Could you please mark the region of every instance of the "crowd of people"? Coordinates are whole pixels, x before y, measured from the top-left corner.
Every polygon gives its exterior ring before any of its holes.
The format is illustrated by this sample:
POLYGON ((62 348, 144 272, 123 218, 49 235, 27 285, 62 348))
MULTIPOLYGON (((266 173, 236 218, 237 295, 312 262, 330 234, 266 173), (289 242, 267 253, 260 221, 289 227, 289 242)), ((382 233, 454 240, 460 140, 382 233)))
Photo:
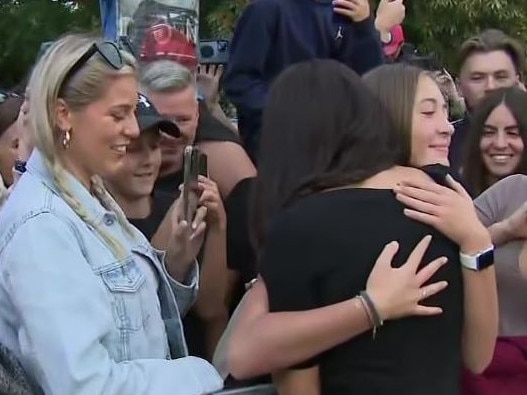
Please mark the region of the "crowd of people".
POLYGON ((489 29, 467 39, 459 50, 459 68, 454 77, 445 69, 404 53, 402 34, 404 1, 381 0, 376 10, 368 0, 300 1, 254 0, 247 4, 234 32, 228 64, 193 67, 168 59, 141 60, 111 41, 85 34, 67 34, 53 42, 36 60, 26 84, 0 92, 0 395, 107 395, 208 394, 231 388, 249 388, 258 383, 273 383, 265 390, 282 395, 402 394, 459 395, 527 394, 527 268, 527 93, 522 82, 526 65, 524 45, 499 30, 489 29), (207 157, 207 171, 193 188, 200 201, 190 219, 186 217, 184 151, 192 145, 207 157), (237 109, 238 123, 233 123, 220 106, 221 89, 237 109))

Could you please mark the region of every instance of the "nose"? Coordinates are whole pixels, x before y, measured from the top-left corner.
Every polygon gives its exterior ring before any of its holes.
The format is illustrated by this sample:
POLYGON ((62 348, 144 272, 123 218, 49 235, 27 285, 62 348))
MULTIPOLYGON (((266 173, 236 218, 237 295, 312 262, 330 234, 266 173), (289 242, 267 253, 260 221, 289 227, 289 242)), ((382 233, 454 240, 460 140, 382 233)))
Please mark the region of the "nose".
POLYGON ((124 126, 124 133, 125 133, 127 137, 131 138, 131 139, 139 137, 140 132, 138 122, 136 117, 134 113, 133 113, 128 117, 124 126))
POLYGON ((503 149, 507 147, 507 139, 504 133, 500 131, 501 132, 496 133, 493 143, 496 148, 503 149))
POLYGON ((491 91, 497 89, 496 81, 495 81, 494 77, 490 75, 489 77, 488 75, 486 87, 486 91, 491 91))

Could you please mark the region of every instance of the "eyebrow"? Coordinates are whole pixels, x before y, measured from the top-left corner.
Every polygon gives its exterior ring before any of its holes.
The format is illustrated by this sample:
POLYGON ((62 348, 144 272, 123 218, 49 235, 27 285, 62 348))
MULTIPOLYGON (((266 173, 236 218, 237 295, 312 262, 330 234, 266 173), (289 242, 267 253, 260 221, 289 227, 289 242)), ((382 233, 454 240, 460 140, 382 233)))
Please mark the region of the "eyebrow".
MULTIPOLYGON (((520 127, 516 124, 512 125, 509 125, 504 127, 504 130, 506 131, 515 130, 513 129, 517 129, 520 127)), ((484 126, 484 128, 486 128, 494 130, 498 130, 498 127, 495 126, 490 124, 485 123, 484 126)))
POLYGON ((119 104, 111 107, 111 110, 124 110, 126 111, 136 107, 129 104, 119 104))
POLYGON ((485 74, 483 75, 492 74, 506 73, 510 72, 506 69, 498 69, 500 70, 483 71, 479 71, 477 70, 470 73, 471 77, 472 75, 485 74))
POLYGON ((420 101, 420 104, 423 104, 429 102, 436 105, 438 104, 438 100, 434 98, 425 98, 420 101))

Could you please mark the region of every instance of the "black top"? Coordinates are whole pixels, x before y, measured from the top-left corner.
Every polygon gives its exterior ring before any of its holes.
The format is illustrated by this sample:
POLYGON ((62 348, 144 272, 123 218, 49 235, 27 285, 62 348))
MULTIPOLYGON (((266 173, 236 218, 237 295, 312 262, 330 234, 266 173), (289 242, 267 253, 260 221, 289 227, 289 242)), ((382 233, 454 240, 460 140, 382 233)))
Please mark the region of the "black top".
POLYGON ((129 222, 142 232, 149 241, 151 241, 169 210, 175 199, 173 195, 157 191, 155 191, 152 197, 152 209, 150 215, 144 218, 128 218, 129 222))
POLYGON ((316 194, 302 199, 276 216, 271 226, 261 260, 261 272, 267 287, 271 311, 300 311, 329 305, 352 298, 365 288, 366 282, 377 256, 386 243, 396 240, 400 243, 400 250, 393 263, 396 268, 404 263, 413 247, 428 233, 434 237, 423 261, 427 263, 440 256, 448 256, 449 262, 434 275, 431 281, 447 280, 450 285, 445 290, 422 303, 443 307, 443 314, 435 317, 414 317, 386 322, 373 341, 371 330, 314 358, 307 365, 320 364, 322 395, 458 395, 461 366, 461 337, 463 313, 463 291, 458 247, 446 237, 429 227, 404 217, 403 207, 395 198, 391 190, 361 189, 342 189, 316 194))

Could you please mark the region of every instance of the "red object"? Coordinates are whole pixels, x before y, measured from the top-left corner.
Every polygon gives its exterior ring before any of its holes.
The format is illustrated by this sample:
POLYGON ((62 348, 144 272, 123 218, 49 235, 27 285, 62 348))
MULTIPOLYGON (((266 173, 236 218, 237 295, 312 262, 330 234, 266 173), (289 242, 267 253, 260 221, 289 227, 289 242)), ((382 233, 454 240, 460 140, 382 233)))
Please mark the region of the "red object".
POLYGON ((145 35, 145 39, 141 47, 140 59, 147 62, 162 59, 167 59, 175 61, 187 67, 192 70, 196 69, 198 62, 196 54, 196 46, 184 33, 173 27, 163 23, 154 25, 147 30, 145 35))
POLYGON ((489 367, 480 375, 476 375, 466 371, 463 372, 462 382, 463 394, 466 395, 527 395, 527 336, 521 337, 502 337, 498 338, 493 359, 489 367))
POLYGON ((383 50, 385 55, 390 58, 394 59, 398 57, 400 51, 405 41, 404 31, 401 25, 397 25, 390 30, 392 40, 387 44, 383 46, 383 50))

